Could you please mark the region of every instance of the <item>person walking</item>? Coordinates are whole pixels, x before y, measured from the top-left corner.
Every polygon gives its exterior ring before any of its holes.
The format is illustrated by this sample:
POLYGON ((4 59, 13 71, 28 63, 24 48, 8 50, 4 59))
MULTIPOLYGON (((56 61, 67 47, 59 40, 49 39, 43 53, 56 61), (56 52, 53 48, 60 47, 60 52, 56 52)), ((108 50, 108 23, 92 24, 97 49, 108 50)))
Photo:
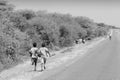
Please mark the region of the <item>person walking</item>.
POLYGON ((112 38, 112 30, 111 30, 108 35, 109 36, 109 40, 113 39, 112 38))

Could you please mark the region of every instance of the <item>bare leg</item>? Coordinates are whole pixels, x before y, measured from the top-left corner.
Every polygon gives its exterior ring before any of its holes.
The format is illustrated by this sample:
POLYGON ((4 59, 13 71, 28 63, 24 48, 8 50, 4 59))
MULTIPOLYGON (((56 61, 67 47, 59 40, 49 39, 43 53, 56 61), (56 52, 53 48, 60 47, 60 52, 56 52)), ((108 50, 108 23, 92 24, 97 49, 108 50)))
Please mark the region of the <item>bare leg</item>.
POLYGON ((44 66, 42 62, 41 67, 41 71, 45 70, 43 68, 44 66))
POLYGON ((36 71, 37 62, 37 58, 35 58, 34 63, 34 71, 36 71))
POLYGON ((46 69, 45 63, 44 65, 44 69, 46 69))
POLYGON ((41 68, 41 72, 42 71, 46 69, 45 64, 45 58, 42 58, 41 68))
POLYGON ((36 71, 36 66, 34 66, 34 71, 36 71))

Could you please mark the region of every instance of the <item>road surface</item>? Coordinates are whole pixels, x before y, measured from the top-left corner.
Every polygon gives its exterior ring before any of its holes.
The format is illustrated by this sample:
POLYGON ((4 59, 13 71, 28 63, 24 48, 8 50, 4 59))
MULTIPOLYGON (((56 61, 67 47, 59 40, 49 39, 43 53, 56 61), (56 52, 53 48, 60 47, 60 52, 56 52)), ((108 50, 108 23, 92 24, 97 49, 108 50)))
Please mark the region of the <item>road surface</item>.
MULTIPOLYGON (((120 80, 120 32, 118 31, 114 31, 112 36, 112 40, 106 39, 108 40, 106 40, 100 44, 96 46, 97 47, 93 49, 88 52, 88 54, 84 56, 85 57, 77 61, 68 67, 64 68, 60 70, 57 69, 55 73, 54 70, 52 73, 52 70, 50 76, 51 75, 51 76, 47 77, 49 74, 48 75, 46 74, 46 78, 42 79, 45 80, 120 80), (52 75, 51 74, 52 74, 54 75, 52 75)), ((33 80, 38 80, 41 78, 39 77, 40 78, 36 78, 33 80)))
POLYGON ((51 58, 49 62, 48 60, 47 68, 45 71, 41 72, 39 71, 40 65, 38 65, 38 71, 36 72, 32 71, 33 67, 30 65, 30 61, 28 61, 23 64, 21 64, 11 69, 3 71, 4 72, 0 73, 0 80, 120 80, 120 36, 120 32, 118 31, 114 31, 112 36, 112 40, 106 39, 102 38, 104 39, 97 40, 86 44, 80 47, 79 45, 77 46, 72 50, 63 53, 64 55, 59 54, 56 56, 51 58))

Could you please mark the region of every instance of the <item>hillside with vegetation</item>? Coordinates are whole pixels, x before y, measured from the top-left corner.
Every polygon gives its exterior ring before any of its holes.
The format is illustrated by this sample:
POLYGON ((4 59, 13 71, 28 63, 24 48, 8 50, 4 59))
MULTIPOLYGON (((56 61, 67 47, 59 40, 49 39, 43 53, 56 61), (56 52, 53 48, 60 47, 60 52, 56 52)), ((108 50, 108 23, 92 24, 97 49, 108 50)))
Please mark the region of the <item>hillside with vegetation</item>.
POLYGON ((50 13, 43 11, 37 11, 37 12, 30 10, 14 10, 14 6, 10 4, 6 1, 0 0, 0 70, 7 68, 11 67, 10 66, 20 62, 22 62, 23 59, 29 57, 28 51, 31 47, 31 45, 33 42, 37 42, 39 48, 43 42, 44 43, 45 43, 48 48, 52 50, 58 50, 65 47, 72 46, 74 42, 74 40, 81 38, 83 38, 87 40, 96 38, 97 37, 105 36, 109 30, 110 29, 109 25, 107 25, 103 23, 97 23, 90 19, 86 17, 81 16, 75 17, 69 14, 50 13), (9 48, 12 47, 12 53, 9 52, 9 48))

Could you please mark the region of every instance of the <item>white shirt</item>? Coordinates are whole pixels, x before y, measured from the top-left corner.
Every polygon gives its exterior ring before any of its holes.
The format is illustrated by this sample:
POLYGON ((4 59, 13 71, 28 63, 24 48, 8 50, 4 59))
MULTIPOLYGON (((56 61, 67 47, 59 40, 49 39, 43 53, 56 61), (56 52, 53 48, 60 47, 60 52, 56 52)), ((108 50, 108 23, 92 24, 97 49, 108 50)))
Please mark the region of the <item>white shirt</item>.
POLYGON ((47 57, 47 53, 48 49, 46 47, 42 47, 37 51, 40 52, 40 50, 42 54, 46 57, 47 57))
POLYGON ((32 48, 30 49, 32 50, 30 50, 32 54, 32 58, 37 58, 37 54, 36 53, 38 50, 38 48, 34 47, 32 48))

